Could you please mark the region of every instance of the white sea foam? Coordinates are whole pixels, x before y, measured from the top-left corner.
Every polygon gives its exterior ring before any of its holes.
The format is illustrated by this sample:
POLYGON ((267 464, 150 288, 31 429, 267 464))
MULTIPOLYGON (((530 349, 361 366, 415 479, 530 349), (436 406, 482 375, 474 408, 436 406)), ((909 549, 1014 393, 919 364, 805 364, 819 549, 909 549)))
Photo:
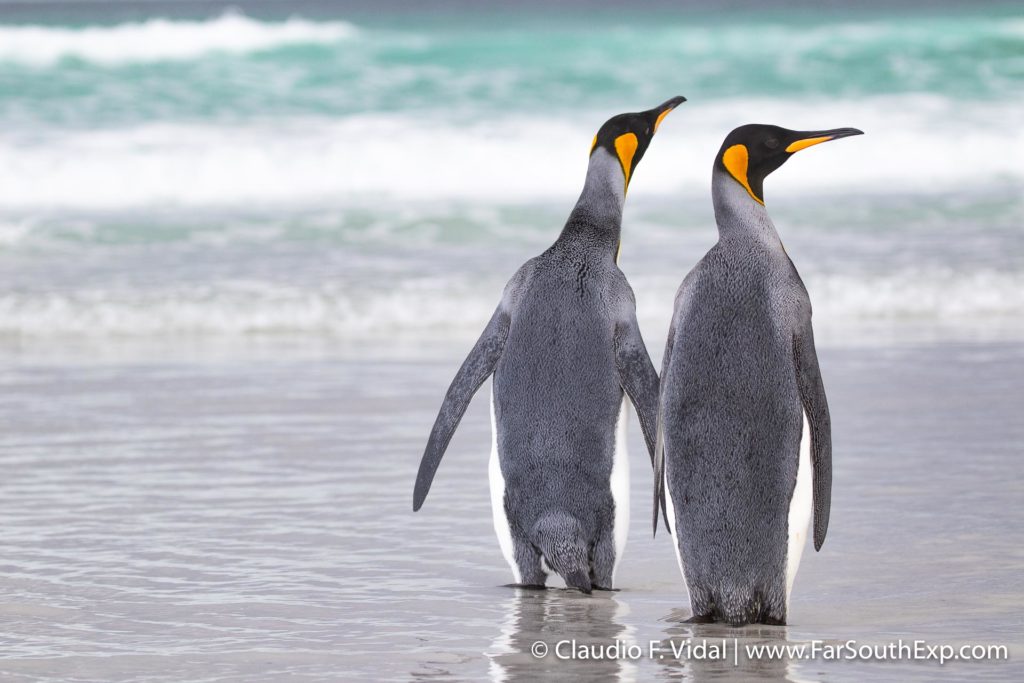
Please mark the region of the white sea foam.
MULTIPOLYGON (((389 288, 349 287, 334 282, 306 288, 259 281, 226 281, 161 289, 124 288, 84 289, 69 293, 0 293, 0 337, 155 337, 180 335, 205 337, 297 334, 366 340, 383 335, 398 337, 469 337, 477 333, 492 312, 502 285, 496 281, 489 286, 459 281, 407 279, 389 288)), ((935 267, 876 275, 856 274, 804 274, 815 305, 815 325, 826 333, 867 323, 942 325, 955 328, 1011 327, 1019 330, 1024 314, 1024 273, 984 270, 959 273, 935 267)), ((641 325, 656 338, 670 317, 675 278, 634 278, 641 325)))
MULTIPOLYGON (((458 123, 425 114, 366 114, 337 119, 291 119, 272 124, 148 124, 125 129, 0 131, 0 209, 71 208, 117 209, 157 205, 210 206, 443 199, 514 202, 541 199, 569 200, 577 194, 585 171, 587 145, 605 116, 580 113, 576 119, 518 115, 458 123)), ((1005 125, 1019 114, 1011 104, 958 102, 937 96, 908 95, 839 102, 787 102, 776 100, 741 100, 684 105, 665 122, 637 172, 630 192, 648 194, 707 193, 711 162, 725 134, 736 125, 756 120, 804 130, 856 125, 867 134, 805 151, 767 181, 768 196, 819 191, 906 193, 1024 183, 1024 128, 1005 125)))
POLYGON ((114 337, 144 337, 168 335, 229 336, 288 334, 310 334, 362 339, 379 333, 400 331, 447 334, 458 330, 460 322, 473 326, 480 317, 488 317, 495 303, 467 291, 449 291, 435 283, 408 281, 388 291, 358 291, 330 283, 311 289, 256 281, 232 281, 154 290, 135 289, 85 289, 70 293, 0 294, 0 336, 50 337, 55 336, 114 337))
POLYGON ((38 26, 0 26, 0 61, 41 66, 51 65, 65 58, 74 58, 105 65, 115 65, 125 63, 187 60, 212 52, 243 54, 291 44, 329 44, 352 37, 358 30, 352 25, 342 21, 314 22, 294 17, 279 23, 261 22, 237 13, 226 13, 218 17, 202 21, 174 21, 157 18, 135 23, 77 28, 38 26))

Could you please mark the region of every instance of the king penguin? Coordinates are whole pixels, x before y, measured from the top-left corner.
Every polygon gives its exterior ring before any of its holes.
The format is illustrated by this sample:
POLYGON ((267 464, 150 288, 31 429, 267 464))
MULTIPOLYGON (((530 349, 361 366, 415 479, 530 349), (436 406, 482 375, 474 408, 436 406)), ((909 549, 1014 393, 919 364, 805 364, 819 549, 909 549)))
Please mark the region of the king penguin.
POLYGON ((813 506, 815 550, 822 548, 829 520, 831 489, 831 436, 830 417, 815 350, 809 296, 764 206, 763 179, 798 151, 826 141, 861 134, 856 128, 800 132, 767 125, 744 125, 728 134, 714 162, 712 192, 719 240, 684 279, 677 293, 662 368, 655 464, 655 529, 663 500, 680 566, 687 587, 695 622, 786 624, 790 592, 803 549, 813 506))
POLYGON ((426 445, 415 485, 413 509, 420 510, 447 446, 474 393, 491 374, 492 451, 489 469, 494 527, 517 586, 544 587, 549 570, 557 572, 570 587, 589 593, 593 589, 613 589, 615 572, 625 544, 629 514, 628 465, 625 448, 627 411, 624 393, 634 405, 653 462, 659 380, 638 328, 633 291, 617 265, 624 200, 631 178, 663 119, 686 98, 676 97, 648 111, 617 115, 602 125, 592 143, 587 174, 581 195, 554 245, 524 264, 506 285, 499 305, 448 389, 426 445))

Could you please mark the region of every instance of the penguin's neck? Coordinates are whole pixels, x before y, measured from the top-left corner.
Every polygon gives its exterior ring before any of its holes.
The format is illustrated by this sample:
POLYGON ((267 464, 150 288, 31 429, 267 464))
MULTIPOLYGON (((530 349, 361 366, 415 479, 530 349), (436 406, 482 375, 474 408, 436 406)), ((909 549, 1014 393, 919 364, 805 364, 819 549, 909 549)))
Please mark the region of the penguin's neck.
POLYGON ((620 162, 600 147, 591 156, 585 183, 581 194, 564 227, 556 244, 569 242, 584 243, 597 248, 609 250, 613 255, 617 252, 621 234, 621 225, 625 193, 625 180, 620 162))
POLYGON ((754 199, 746 189, 726 172, 716 167, 713 173, 712 188, 713 202, 716 220, 721 240, 734 241, 756 241, 771 249, 785 250, 764 205, 754 199))

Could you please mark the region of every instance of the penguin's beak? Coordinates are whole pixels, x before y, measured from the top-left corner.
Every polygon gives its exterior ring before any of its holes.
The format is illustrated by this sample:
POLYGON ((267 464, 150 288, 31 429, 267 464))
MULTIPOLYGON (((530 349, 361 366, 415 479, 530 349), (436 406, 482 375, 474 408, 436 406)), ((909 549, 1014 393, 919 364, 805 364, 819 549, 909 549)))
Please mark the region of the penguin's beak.
POLYGON ((788 145, 784 151, 791 154, 796 152, 821 143, 845 137, 863 134, 863 131, 855 128, 840 128, 829 130, 802 132, 797 134, 797 139, 788 145))
POLYGON ((682 96, 677 96, 670 99, 658 106, 646 112, 653 120, 653 124, 652 135, 656 132, 661 123, 667 115, 679 105, 686 101, 686 98, 682 96))

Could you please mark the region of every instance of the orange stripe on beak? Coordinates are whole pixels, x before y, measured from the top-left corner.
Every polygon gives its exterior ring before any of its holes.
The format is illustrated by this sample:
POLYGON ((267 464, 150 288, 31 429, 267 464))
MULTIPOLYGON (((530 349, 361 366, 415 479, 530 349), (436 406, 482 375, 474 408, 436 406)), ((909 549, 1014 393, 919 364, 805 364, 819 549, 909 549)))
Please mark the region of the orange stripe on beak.
POLYGON ((814 137, 796 141, 791 144, 784 150, 789 153, 793 153, 821 143, 833 139, 833 136, 823 136, 819 137, 814 137))
POLYGON ((669 108, 659 114, 654 124, 654 132, 656 133, 660 125, 666 116, 674 110, 674 108, 669 108))

